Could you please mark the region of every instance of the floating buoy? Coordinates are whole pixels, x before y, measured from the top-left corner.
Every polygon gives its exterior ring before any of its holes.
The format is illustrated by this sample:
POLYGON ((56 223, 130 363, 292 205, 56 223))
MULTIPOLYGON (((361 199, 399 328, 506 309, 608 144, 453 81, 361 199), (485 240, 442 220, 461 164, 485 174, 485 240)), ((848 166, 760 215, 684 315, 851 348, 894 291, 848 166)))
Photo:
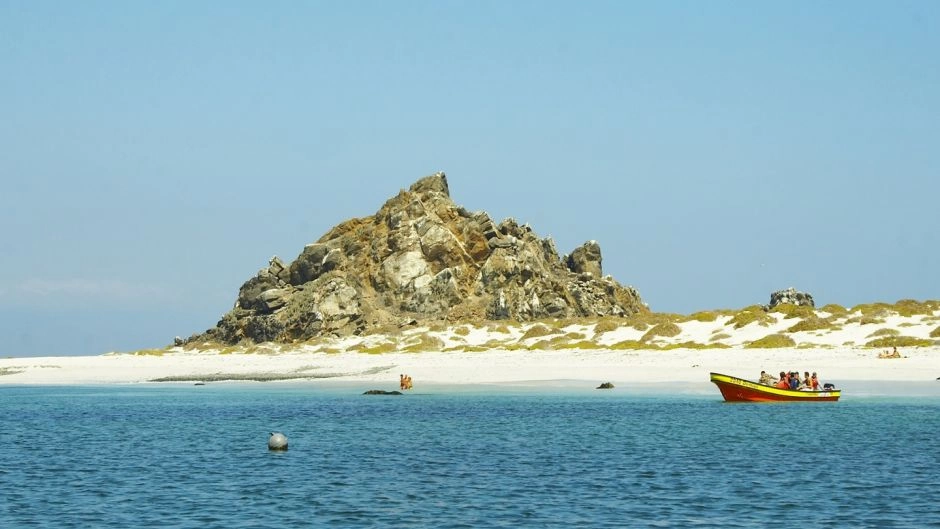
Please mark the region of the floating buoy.
POLYGON ((288 450, 288 440, 286 436, 282 433, 278 432, 272 432, 268 442, 268 446, 269 450, 288 450))

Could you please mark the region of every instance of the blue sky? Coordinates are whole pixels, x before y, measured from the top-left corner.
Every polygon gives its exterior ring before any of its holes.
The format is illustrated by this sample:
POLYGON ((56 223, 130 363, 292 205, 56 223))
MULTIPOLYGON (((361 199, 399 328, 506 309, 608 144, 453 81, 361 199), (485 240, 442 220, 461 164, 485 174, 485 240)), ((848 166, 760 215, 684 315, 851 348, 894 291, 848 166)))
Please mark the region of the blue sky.
POLYGON ((940 2, 625 2, 421 2, 0 2, 0 219, 3 247, 0 277, 0 356, 93 354, 161 346, 212 326, 233 305, 239 286, 276 254, 289 261, 334 225, 350 217, 372 215, 387 198, 420 177, 444 169, 456 202, 499 219, 512 216, 554 239, 563 253, 592 238, 602 245, 605 272, 637 288, 654 311, 684 312, 767 303, 771 291, 791 286, 812 293, 819 305, 940 298, 940 222, 940 2))

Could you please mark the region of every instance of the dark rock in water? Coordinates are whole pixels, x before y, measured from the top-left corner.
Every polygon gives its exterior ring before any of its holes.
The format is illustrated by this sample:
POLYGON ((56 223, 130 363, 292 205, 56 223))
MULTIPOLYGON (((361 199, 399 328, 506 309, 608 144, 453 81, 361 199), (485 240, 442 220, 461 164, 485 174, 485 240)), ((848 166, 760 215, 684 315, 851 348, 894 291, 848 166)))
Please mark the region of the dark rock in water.
POLYGON ((774 292, 771 295, 770 303, 765 307, 769 310, 781 304, 790 304, 800 306, 806 306, 813 307, 815 306, 813 298, 810 294, 798 291, 791 287, 787 289, 774 292))
POLYGON ((389 391, 373 389, 373 390, 364 391, 363 395, 402 395, 403 393, 399 391, 389 391))
POLYGON ((245 342, 295 342, 315 337, 356 335, 378 328, 397 326, 403 321, 481 324, 487 320, 504 319, 527 321, 549 317, 627 316, 648 310, 636 290, 602 274, 600 244, 591 240, 562 258, 550 238, 539 238, 531 227, 509 218, 496 224, 484 211, 472 213, 452 201, 447 177, 441 172, 425 177, 388 200, 374 215, 344 221, 304 248, 293 262, 286 264, 275 256, 240 288, 233 309, 224 315, 214 328, 185 342, 213 341, 229 344, 245 342))
POLYGON ((613 389, 614 385, 610 382, 606 382, 601 384, 595 389, 613 389))

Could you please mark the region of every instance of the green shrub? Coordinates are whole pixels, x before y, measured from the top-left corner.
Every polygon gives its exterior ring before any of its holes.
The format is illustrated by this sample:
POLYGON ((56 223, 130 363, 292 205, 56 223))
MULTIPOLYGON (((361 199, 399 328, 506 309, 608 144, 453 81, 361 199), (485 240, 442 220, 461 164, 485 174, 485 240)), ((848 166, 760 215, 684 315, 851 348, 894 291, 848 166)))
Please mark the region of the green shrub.
POLYGON ((470 334, 470 328, 467 326, 457 326, 453 331, 454 334, 458 336, 466 336, 470 334))
POLYGON ((929 336, 933 338, 940 338, 940 326, 938 326, 930 332, 929 336))
POLYGON ((745 348, 775 348, 794 347, 796 344, 792 338, 783 334, 772 334, 751 342, 745 345, 745 348))
POLYGON ((541 323, 539 323, 532 326, 521 336, 520 341, 530 338, 545 336, 561 332, 541 323))
POLYGON ((586 335, 582 333, 576 332, 569 332, 563 336, 568 339, 571 340, 582 340, 586 338, 586 335))
POLYGON ((603 318, 595 325, 594 330, 595 335, 598 335, 607 332, 615 330, 620 328, 622 322, 618 321, 608 318, 603 318))
POLYGON ((784 331, 790 333, 791 333, 824 329, 829 329, 832 325, 830 320, 814 316, 803 319, 784 331))
POLYGON ((713 322, 717 320, 718 316, 717 312, 711 311, 700 311, 692 314, 686 317, 681 320, 683 322, 693 321, 704 322, 713 322))
POLYGON ((929 347, 934 345, 933 341, 928 339, 924 339, 906 336, 888 336, 870 341, 865 344, 868 347, 878 348, 891 347, 929 347))
POLYGON ((726 349, 731 347, 721 343, 716 343, 704 344, 692 341, 687 341, 682 343, 668 344, 661 347, 662 350, 685 349, 703 350, 704 349, 726 349))
POLYGON ((848 314, 848 310, 844 307, 840 305, 836 304, 828 304, 819 309, 819 310, 830 314, 834 317, 839 317, 848 314))
POLYGON ((804 318, 817 317, 814 308, 809 306, 784 303, 776 306, 768 312, 784 314, 786 319, 799 318, 804 318))
POLYGON ((717 341, 727 339, 732 337, 732 336, 726 333, 718 333, 710 337, 709 341, 717 341))
POLYGON ((762 307, 758 305, 754 305, 745 308, 735 314, 728 323, 736 329, 739 329, 747 325, 755 322, 762 326, 767 326, 776 320, 764 311, 762 307))
POLYGON ((896 312, 901 316, 906 317, 910 317, 916 315, 932 315, 934 310, 934 303, 929 301, 921 302, 910 299, 904 299, 896 302, 893 307, 896 312))
POLYGON ((647 342, 657 336, 668 337, 678 336, 681 332, 681 328, 677 324, 670 322, 665 322, 657 324, 643 335, 640 339, 641 342, 647 342))
POLYGON ((886 303, 878 302, 879 303, 860 304, 852 308, 851 312, 859 312, 862 316, 867 316, 883 318, 889 315, 893 311, 894 307, 886 303))
POLYGON ((898 330, 890 328, 883 328, 875 331, 869 334, 866 338, 871 338, 881 336, 898 336, 901 334, 898 330))
POLYGON ((639 341, 635 340, 624 340, 608 347, 608 349, 615 350, 628 350, 651 349, 651 348, 655 349, 656 347, 644 342, 639 341))

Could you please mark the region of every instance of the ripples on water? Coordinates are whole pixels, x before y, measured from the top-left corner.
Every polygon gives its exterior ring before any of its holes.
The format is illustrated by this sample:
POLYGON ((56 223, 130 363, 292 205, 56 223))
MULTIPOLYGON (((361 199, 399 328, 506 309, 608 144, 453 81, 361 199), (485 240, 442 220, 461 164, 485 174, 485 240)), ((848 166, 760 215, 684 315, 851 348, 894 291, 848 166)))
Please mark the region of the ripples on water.
POLYGON ((0 527, 449 527, 753 527, 765 524, 820 527, 940 527, 940 398, 777 405, 723 404, 718 396, 642 397, 617 392, 511 393, 493 395, 465 392, 390 397, 362 396, 355 391, 257 384, 253 386, 58 388, 1 388, 0 527), (291 440, 289 452, 270 452, 265 448, 269 431, 283 430, 291 440))

